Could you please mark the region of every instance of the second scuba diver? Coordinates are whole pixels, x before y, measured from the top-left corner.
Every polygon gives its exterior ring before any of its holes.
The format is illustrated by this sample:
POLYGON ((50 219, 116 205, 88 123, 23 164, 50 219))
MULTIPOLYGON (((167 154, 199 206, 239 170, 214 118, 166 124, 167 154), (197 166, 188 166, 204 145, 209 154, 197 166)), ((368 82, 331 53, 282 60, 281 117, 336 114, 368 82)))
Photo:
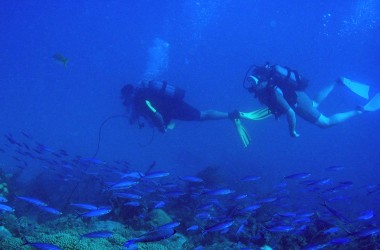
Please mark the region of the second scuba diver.
POLYGON ((289 68, 278 65, 271 65, 267 64, 263 66, 254 66, 249 75, 248 71, 244 80, 244 86, 249 92, 254 94, 259 100, 263 104, 267 106, 272 114, 277 118, 285 113, 288 123, 290 136, 295 137, 300 137, 296 129, 296 115, 313 124, 321 128, 327 128, 337 124, 341 123, 366 111, 374 111, 380 108, 380 95, 376 95, 367 105, 363 107, 359 106, 355 109, 347 112, 338 113, 328 117, 321 113, 318 108, 321 102, 329 95, 336 85, 345 85, 355 93, 369 100, 369 86, 356 82, 350 80, 346 78, 338 78, 335 83, 327 87, 320 92, 314 100, 309 97, 305 92, 308 82, 296 71, 289 68))

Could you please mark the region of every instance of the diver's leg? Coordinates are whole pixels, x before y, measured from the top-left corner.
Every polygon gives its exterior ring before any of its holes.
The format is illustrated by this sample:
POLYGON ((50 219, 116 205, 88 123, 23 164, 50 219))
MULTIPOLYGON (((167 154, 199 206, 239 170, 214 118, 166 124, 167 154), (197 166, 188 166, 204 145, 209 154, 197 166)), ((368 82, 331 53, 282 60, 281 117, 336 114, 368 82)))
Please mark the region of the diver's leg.
POLYGON ((229 118, 229 116, 227 112, 223 112, 214 110, 208 110, 204 111, 201 111, 201 115, 200 116, 201 120, 212 120, 225 119, 229 118))
POLYGON ((359 115, 363 113, 363 111, 359 110, 352 110, 354 111, 350 111, 342 113, 338 113, 333 115, 329 117, 327 117, 322 114, 320 116, 315 124, 319 127, 322 128, 328 128, 330 127, 346 121, 351 118, 355 116, 359 115))
POLYGON ((323 102, 332 91, 335 87, 337 84, 338 83, 334 83, 321 90, 314 99, 313 101, 314 101, 313 105, 314 107, 318 107, 319 106, 321 102, 323 102))

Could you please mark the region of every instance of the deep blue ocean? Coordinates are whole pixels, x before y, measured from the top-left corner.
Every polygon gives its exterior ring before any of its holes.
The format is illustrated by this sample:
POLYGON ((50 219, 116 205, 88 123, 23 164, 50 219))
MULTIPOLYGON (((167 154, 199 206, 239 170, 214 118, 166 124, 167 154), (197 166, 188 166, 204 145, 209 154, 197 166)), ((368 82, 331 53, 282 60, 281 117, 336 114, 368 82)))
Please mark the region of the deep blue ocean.
MULTIPOLYGON (((53 1, 3 0, 0 5, 0 134, 0 181, 7 184, 7 192, 0 193, 15 211, 0 211, 0 225, 10 233, 0 237, 0 249, 10 249, 11 238, 19 238, 21 243, 40 242, 55 244, 64 249, 83 249, 50 241, 35 233, 18 228, 21 218, 33 225, 53 229, 69 216, 84 223, 78 235, 84 234, 83 227, 89 223, 113 221, 132 226, 136 233, 124 237, 127 241, 152 229, 140 220, 154 208, 145 200, 144 210, 134 212, 133 222, 115 210, 124 211, 115 202, 109 182, 119 181, 116 175, 105 175, 113 171, 146 171, 155 162, 152 170, 170 173, 165 181, 159 177, 153 181, 156 188, 168 192, 163 182, 170 181, 183 191, 184 182, 177 177, 188 176, 209 177, 213 189, 226 188, 236 191, 233 195, 247 193, 256 205, 261 198, 273 197, 273 188, 287 182, 287 198, 282 201, 276 193, 277 204, 262 204, 258 211, 269 219, 256 222, 274 230, 263 230, 263 241, 247 226, 240 241, 236 234, 242 220, 227 214, 232 208, 224 195, 217 196, 219 211, 208 221, 198 222, 199 226, 207 229, 195 236, 187 231, 189 216, 180 213, 183 206, 166 199, 163 209, 169 216, 177 209, 171 220, 182 222, 176 232, 188 240, 182 249, 259 249, 265 245, 275 249, 298 249, 313 244, 326 249, 378 249, 380 229, 380 155, 380 112, 368 112, 329 129, 321 129, 298 118, 297 129, 301 136, 296 139, 290 137, 285 115, 278 120, 271 117, 261 121, 242 121, 252 139, 251 145, 244 149, 233 122, 226 120, 195 122, 176 121, 175 129, 162 134, 147 125, 141 129, 124 118, 111 119, 102 127, 97 162, 91 158, 96 150, 101 123, 110 116, 127 114, 120 98, 120 89, 127 83, 136 84, 149 74, 157 80, 164 80, 186 90, 185 101, 201 110, 213 109, 228 112, 235 110, 250 111, 263 107, 243 86, 243 79, 250 65, 279 64, 295 69, 310 81, 306 92, 312 96, 341 76, 372 86, 371 90, 380 89, 380 0, 267 1, 262 0, 222 1, 203 0, 173 1, 166 0, 116 1, 53 1), (75 218, 77 211, 67 207, 67 202, 110 205, 113 211, 104 218, 75 218), (278 213, 291 212, 298 213, 309 207, 314 214, 304 227, 315 227, 300 232, 290 219, 278 219, 278 213), (37 198, 62 212, 59 218, 53 215, 45 216, 34 205, 24 201, 19 196, 37 198), (328 221, 341 232, 316 239, 309 235, 329 228, 320 226, 320 221, 328 221), (214 232, 208 226, 219 223, 222 215, 233 221, 233 225, 214 232), (304 240, 285 244, 280 239, 296 233, 304 240), (344 223, 334 212, 320 205, 324 203, 350 220, 344 223), (259 180, 242 182, 238 180, 249 175, 260 176, 259 180), (304 181, 311 180, 319 181, 326 178, 329 183, 321 185, 304 181), (371 218, 357 219, 365 211, 374 213, 371 218), (373 234, 364 236, 357 233, 367 229, 374 229, 373 234), (61 55, 68 60, 66 66, 53 55, 61 55), (298 173, 312 174, 307 176, 283 178, 298 173), (350 242, 342 240, 331 243, 336 238, 349 238, 350 242), (272 229, 285 224, 293 228, 272 229), (92 172, 86 173, 88 164, 92 172)), ((320 107, 320 111, 326 115, 352 110, 358 105, 365 105, 368 101, 356 95, 343 86, 335 89, 320 107)), ((135 188, 140 195, 148 194, 155 201, 165 199, 144 188, 135 188)), ((188 203, 204 200, 190 192, 188 203)), ((164 247, 170 243, 169 239, 142 244, 160 244, 164 247)), ((250 225, 258 216, 253 211, 245 225, 250 225)), ((107 249, 119 249, 123 246, 112 241, 107 249)), ((208 190, 197 187, 201 195, 208 190)), ((236 203, 237 210, 244 206, 236 203)))

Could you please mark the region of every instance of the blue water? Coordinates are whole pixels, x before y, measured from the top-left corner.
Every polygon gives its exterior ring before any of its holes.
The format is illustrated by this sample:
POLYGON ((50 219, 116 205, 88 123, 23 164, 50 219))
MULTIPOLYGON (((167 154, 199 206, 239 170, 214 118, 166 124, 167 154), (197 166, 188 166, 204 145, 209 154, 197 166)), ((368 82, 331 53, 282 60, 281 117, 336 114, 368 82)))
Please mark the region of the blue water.
MULTIPOLYGON (((64 149, 74 156, 91 157, 96 149, 99 126, 109 115, 126 114, 120 98, 120 90, 123 85, 140 81, 145 76, 150 65, 161 64, 156 77, 186 89, 186 101, 200 109, 233 110, 249 111, 261 107, 258 101, 243 88, 242 80, 249 65, 269 63, 288 66, 297 70, 311 81, 307 91, 312 96, 341 75, 380 89, 380 4, 377 0, 323 1, 265 1, 261 0, 227 1, 83 1, 15 1, 3 0, 0 9, 0 62, 1 134, 11 133, 21 139, 20 131, 28 132, 37 141, 54 149, 64 149), (152 62, 157 38, 168 44, 167 50, 152 62), (58 52, 69 59, 66 67, 51 57, 58 52)), ((151 144, 152 129, 148 127, 141 129, 131 125, 123 118, 111 120, 103 128, 98 158, 107 162, 126 159, 134 170, 144 171, 155 160, 157 169, 168 171, 173 175, 194 175, 208 166, 215 166, 228 184, 250 173, 263 177, 254 189, 259 193, 269 190, 287 175, 300 172, 309 172, 315 178, 331 177, 335 181, 352 181, 350 209, 354 212, 370 209, 375 211, 374 226, 379 224, 379 195, 366 196, 366 185, 379 184, 380 112, 364 114, 336 127, 324 130, 298 119, 297 129, 301 136, 297 139, 289 138, 285 116, 278 121, 272 118, 256 122, 243 121, 252 138, 252 144, 244 149, 231 121, 189 122, 177 121, 175 129, 164 134, 155 133, 151 144), (326 173, 325 168, 333 165, 343 165, 345 171, 326 173)), ((367 102, 342 87, 335 89, 319 109, 327 115, 352 109, 367 102)), ((4 140, 0 147, 7 152, 0 154, 1 167, 7 173, 15 172, 14 148, 4 140)), ((38 162, 31 161, 20 177, 26 183, 42 172, 38 162)), ((26 191, 18 188, 13 193, 27 195, 26 191)))

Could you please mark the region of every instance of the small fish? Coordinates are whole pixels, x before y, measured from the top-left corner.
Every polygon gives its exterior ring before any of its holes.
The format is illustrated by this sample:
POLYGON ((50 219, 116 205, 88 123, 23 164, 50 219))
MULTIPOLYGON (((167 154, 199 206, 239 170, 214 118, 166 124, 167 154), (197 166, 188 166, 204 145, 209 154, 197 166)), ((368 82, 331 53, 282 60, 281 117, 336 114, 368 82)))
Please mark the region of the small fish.
POLYGON ((95 231, 97 232, 93 232, 81 235, 81 238, 108 238, 113 236, 113 232, 107 231, 95 231))
POLYGON ((252 181, 256 181, 262 178, 259 176, 250 175, 245 177, 244 177, 239 180, 243 182, 252 181))
POLYGON ((181 223, 179 222, 170 222, 168 223, 157 227, 156 229, 165 229, 178 227, 181 223))
POLYGON ((239 195, 233 198, 235 201, 244 199, 248 197, 248 195, 246 194, 241 194, 243 195, 239 195))
POLYGON ((165 177, 169 175, 170 175, 170 173, 161 171, 158 171, 154 172, 146 173, 145 176, 144 176, 141 178, 147 179, 160 178, 165 177))
POLYGON ((6 198, 2 196, 0 196, 0 201, 1 203, 5 203, 8 202, 7 198, 6 198))
POLYGON ((269 203, 273 202, 277 200, 277 197, 266 197, 268 198, 264 198, 262 199, 257 201, 257 203, 269 203))
POLYGON ((140 182, 130 181, 121 181, 123 182, 119 182, 112 185, 107 189, 110 190, 117 190, 128 189, 132 187, 133 186, 137 185, 140 182))
POLYGON ((262 206, 258 204, 254 204, 254 205, 247 206, 239 210, 239 213, 249 213, 254 211, 261 207, 262 206))
POLYGON ((195 214, 195 217, 199 219, 211 219, 212 217, 210 213, 208 212, 202 212, 195 214))
POLYGON ((156 202, 156 204, 154 206, 155 209, 161 208, 165 206, 166 203, 163 201, 160 201, 156 202))
POLYGON ((139 172, 137 172, 133 171, 135 172, 129 172, 121 175, 121 177, 122 179, 127 178, 140 179, 143 175, 143 173, 139 172))
POLYGON ((225 188, 220 188, 222 189, 217 189, 205 191, 203 194, 209 195, 213 195, 217 196, 222 195, 226 195, 236 192, 233 190, 225 188))
POLYGON ((327 167, 326 166, 325 170, 330 171, 342 171, 344 168, 344 166, 338 165, 335 165, 327 167))
POLYGON ((234 222, 233 220, 228 220, 223 222, 215 224, 205 228, 204 233, 204 234, 206 233, 220 231, 224 230, 232 226, 234 222))
POLYGON ((203 179, 197 177, 191 176, 182 176, 184 177, 179 177, 181 180, 193 183, 200 183, 204 181, 203 179))
POLYGON ((84 217, 96 217, 100 216, 105 215, 111 212, 112 210, 109 206, 108 208, 104 207, 106 208, 99 208, 95 210, 91 210, 91 211, 80 214, 79 216, 84 217))
POLYGON ((357 220, 368 220, 374 217, 374 212, 371 210, 367 210, 362 212, 361 211, 359 218, 358 216, 357 220))
POLYGON ((140 195, 135 194, 131 193, 114 193, 115 196, 120 198, 133 199, 137 200, 142 198, 142 196, 140 195))
POLYGON ((38 206, 38 208, 46 212, 56 215, 62 215, 62 212, 56 209, 46 206, 38 206))
POLYGON ((284 217, 295 217, 296 215, 296 213, 290 212, 281 212, 277 213, 279 216, 284 217))
POLYGON ((300 249, 303 250, 319 250, 324 248, 330 245, 327 243, 325 244, 310 244, 305 246, 300 249))
POLYGON ((125 206, 137 207, 141 206, 140 202, 136 201, 129 201, 131 202, 126 202, 122 204, 125 206))
POLYGON ((189 227, 185 230, 188 231, 196 231, 200 228, 199 227, 198 225, 194 225, 189 227))
POLYGON ((0 211, 13 212, 15 211, 14 208, 11 207, 4 204, 0 204, 0 211))
POLYGON ((340 229, 337 227, 332 227, 330 228, 329 228, 325 230, 322 231, 323 234, 331 234, 339 231, 340 229))
POLYGON ((128 247, 133 244, 140 242, 153 242, 158 241, 169 238, 175 234, 177 232, 173 229, 171 228, 167 228, 165 229, 160 229, 151 231, 144 234, 134 239, 132 239, 128 241, 124 244, 124 247, 128 247))
POLYGON ((361 238, 365 238, 365 237, 378 235, 380 232, 380 227, 376 227, 374 228, 368 228, 355 233, 353 235, 358 237, 361 238))
POLYGON ((336 238, 329 241, 329 244, 334 245, 341 245, 346 244, 351 242, 351 239, 347 237, 344 237, 340 238, 336 238))
POLYGON ((107 163, 101 160, 94 158, 81 158, 80 161, 82 161, 84 163, 89 163, 97 165, 106 165, 107 163))
POLYGON ((61 62, 66 67, 68 62, 68 58, 67 58, 61 54, 59 53, 57 53, 55 54, 51 57, 57 61, 61 62))
POLYGON ((284 177, 284 179, 305 179, 311 176, 311 174, 309 173, 298 173, 290 175, 284 177))
POLYGON ((278 225, 280 226, 276 226, 269 228, 268 227, 268 231, 273 232, 289 232, 295 229, 293 228, 295 227, 284 225, 278 225))
POLYGON ((20 196, 16 196, 17 198, 25 201, 30 203, 34 205, 41 206, 47 206, 47 203, 44 202, 38 199, 30 197, 20 196))
POLYGON ((241 224, 236 232, 236 235, 238 235, 244 232, 245 224, 241 224))
POLYGON ((27 245, 37 249, 44 250, 61 250, 61 248, 55 245, 47 243, 39 242, 27 242, 23 244, 23 246, 27 245))
POLYGON ((87 210, 94 210, 98 209, 98 207, 94 205, 90 204, 78 203, 71 203, 70 205, 75 207, 87 210))

